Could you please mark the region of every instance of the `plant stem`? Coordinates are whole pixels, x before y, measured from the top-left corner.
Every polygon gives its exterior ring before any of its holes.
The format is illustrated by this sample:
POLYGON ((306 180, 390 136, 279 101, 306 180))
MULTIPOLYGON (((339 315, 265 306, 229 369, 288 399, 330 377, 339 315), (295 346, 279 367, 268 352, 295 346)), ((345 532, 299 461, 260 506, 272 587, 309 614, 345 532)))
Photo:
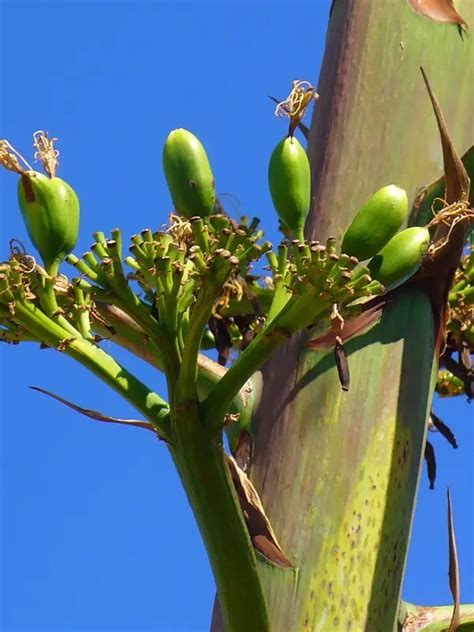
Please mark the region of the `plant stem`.
POLYGON ((288 339, 288 334, 270 327, 260 333, 245 350, 211 392, 203 403, 205 424, 210 428, 217 428, 223 425, 223 418, 236 394, 259 367, 270 357, 272 353, 288 339))
POLYGON ((154 392, 136 378, 104 351, 92 343, 81 338, 71 337, 69 333, 50 319, 32 304, 18 301, 15 306, 15 320, 36 337, 50 346, 62 351, 67 355, 73 358, 87 368, 115 390, 138 410, 155 426, 160 437, 167 441, 171 439, 169 420, 169 408, 167 403, 154 392))
POLYGON ((318 297, 314 291, 308 291, 305 295, 286 305, 282 310, 249 345, 211 392, 204 403, 205 415, 205 422, 208 426, 217 428, 222 424, 222 420, 232 400, 245 383, 264 363, 271 356, 273 352, 287 341, 291 335, 304 328, 316 319, 328 307, 318 297))
POLYGON ((223 448, 217 441, 213 441, 200 422, 196 403, 194 407, 178 408, 173 424, 176 432, 176 449, 171 450, 184 487, 193 510, 208 552, 221 602, 226 629, 233 632, 269 632, 267 611, 258 575, 255 556, 245 523, 243 519, 224 458, 223 448))
POLYGON ((176 388, 177 404, 182 403, 195 396, 196 390, 198 371, 198 357, 204 329, 211 315, 211 311, 215 296, 215 290, 211 285, 205 286, 191 314, 189 330, 185 338, 183 354, 176 388))
MULTIPOLYGON (((443 632, 448 628, 453 612, 453 606, 420 606, 405 602, 401 603, 399 617, 399 628, 401 632, 404 630, 411 630, 421 632, 443 632)), ((467 624, 474 624, 474 604, 462 604, 460 608, 461 626, 467 624)))
MULTIPOLYGON (((102 302, 97 302, 94 310, 104 318, 105 322, 92 313, 94 330, 103 336, 134 354, 159 370, 164 371, 163 365, 160 359, 159 349, 153 341, 146 338, 146 334, 141 327, 118 307, 102 302), (106 326, 110 325, 113 329, 112 333, 106 326)), ((204 355, 199 354, 197 360, 198 368, 197 385, 198 396, 201 402, 207 397, 216 384, 221 380, 228 370, 204 355)), ((231 412, 245 413, 247 418, 251 413, 247 403, 248 398, 245 393, 239 391, 234 398, 230 408, 231 412)))
POLYGON ((61 310, 58 305, 54 289, 54 278, 46 278, 44 287, 38 284, 37 289, 39 296, 40 303, 45 311, 46 315, 50 317, 53 321, 63 328, 71 335, 76 337, 80 337, 80 332, 71 324, 67 320, 63 315, 61 310))
POLYGON ((269 322, 278 315, 288 302, 291 298, 292 294, 291 290, 289 290, 285 287, 286 282, 284 278, 279 278, 275 283, 275 288, 270 308, 268 312, 267 318, 268 322, 269 322))

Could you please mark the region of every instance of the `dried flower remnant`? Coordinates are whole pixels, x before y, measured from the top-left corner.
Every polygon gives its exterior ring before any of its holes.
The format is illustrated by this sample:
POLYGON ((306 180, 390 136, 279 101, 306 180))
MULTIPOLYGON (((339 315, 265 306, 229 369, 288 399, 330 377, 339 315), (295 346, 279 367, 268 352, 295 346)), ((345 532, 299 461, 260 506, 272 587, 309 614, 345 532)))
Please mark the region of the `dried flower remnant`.
POLYGON ((298 125, 304 116, 309 105, 313 99, 316 100, 320 97, 310 82, 303 80, 295 80, 291 91, 286 99, 278 103, 275 110, 275 116, 280 117, 286 116, 290 118, 290 124, 288 136, 293 136, 295 130, 298 125))
POLYGON ((244 295, 244 289, 242 286, 242 280, 234 275, 227 280, 222 289, 222 292, 218 300, 212 308, 212 314, 216 319, 222 319, 221 312, 228 309, 231 299, 235 299, 238 303, 241 301, 244 295))
POLYGON ((51 178, 55 177, 59 161, 59 151, 53 147, 58 138, 49 138, 47 133, 41 130, 38 130, 33 134, 34 144, 36 151, 34 156, 36 161, 41 161, 46 172, 49 176, 51 178))
POLYGON ((446 236, 441 240, 434 244, 433 250, 430 250, 430 254, 433 254, 447 245, 451 234, 455 226, 460 222, 471 223, 474 221, 474 210, 469 206, 469 202, 465 201, 461 201, 448 205, 437 213, 427 226, 429 228, 436 227, 442 225, 447 228, 448 231, 446 236))
POLYGON ((0 141, 0 164, 6 169, 14 172, 20 175, 23 174, 27 170, 33 171, 32 167, 29 164, 22 156, 5 138, 0 141), (23 162, 27 169, 26 169, 20 164, 20 160, 23 162))
POLYGON ((191 224, 188 219, 186 219, 175 213, 170 213, 169 218, 169 226, 166 230, 176 242, 180 245, 184 245, 193 241, 193 234, 191 224))

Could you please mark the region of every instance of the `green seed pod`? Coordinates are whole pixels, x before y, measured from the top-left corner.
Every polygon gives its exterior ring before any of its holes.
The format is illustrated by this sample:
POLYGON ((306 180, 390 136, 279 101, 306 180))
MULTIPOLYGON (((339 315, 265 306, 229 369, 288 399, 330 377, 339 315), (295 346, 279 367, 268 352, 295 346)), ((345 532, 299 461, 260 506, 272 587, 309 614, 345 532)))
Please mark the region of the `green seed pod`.
POLYGON ((348 228, 344 236, 341 249, 342 252, 356 257, 361 261, 371 258, 379 252, 397 232, 408 215, 408 200, 406 191, 394 185, 388 185, 375 192, 359 211, 348 228))
POLYGON ((311 194, 311 178, 309 160, 304 149, 295 137, 287 137, 278 144, 272 154, 269 166, 269 185, 273 203, 284 228, 288 228, 293 237, 302 240, 304 239, 303 232, 306 218, 309 210, 311 194))
POLYGON ((388 288, 392 288, 401 284, 413 275, 420 267, 422 259, 428 248, 430 241, 430 235, 428 229, 424 227, 412 227, 404 230, 395 235, 375 257, 369 262, 368 266, 372 278, 377 280, 388 288))
POLYGON ((176 129, 171 132, 167 138, 163 150, 163 165, 167 182, 175 208, 182 215, 187 218, 195 216, 207 217, 214 212, 216 203, 214 176, 204 147, 195 135, 184 129, 176 129))
POLYGON ((216 345, 216 342, 214 334, 212 333, 208 327, 206 327, 202 336, 200 348, 204 350, 207 350, 214 349, 216 345))
POLYGON ((41 173, 33 171, 28 171, 21 175, 18 187, 18 198, 21 211, 28 233, 33 244, 38 251, 48 271, 55 275, 59 265, 66 255, 70 253, 76 244, 79 230, 80 208, 78 197, 70 185, 58 177, 51 178, 41 173))

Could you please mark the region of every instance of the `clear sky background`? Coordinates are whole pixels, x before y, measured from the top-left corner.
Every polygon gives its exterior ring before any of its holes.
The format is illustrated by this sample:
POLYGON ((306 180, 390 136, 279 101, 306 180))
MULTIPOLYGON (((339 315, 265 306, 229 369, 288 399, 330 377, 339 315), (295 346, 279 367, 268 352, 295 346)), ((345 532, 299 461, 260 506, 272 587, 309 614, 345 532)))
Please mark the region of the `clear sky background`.
MULTIPOLYGON (((309 3, 249 2, 60 2, 4 0, 1 7, 1 101, 0 137, 8 139, 32 160, 31 133, 41 128, 60 138, 61 161, 60 174, 76 188, 82 203, 81 236, 76 250, 79 254, 89 247, 93 230, 121 227, 125 235, 162 225, 171 207, 161 166, 161 147, 169 130, 184 126, 198 135, 206 146, 215 172, 218 192, 236 196, 225 200, 231 212, 261 216, 270 241, 279 240, 266 182, 269 154, 286 131, 286 123, 273 117, 273 107, 266 95, 286 96, 293 78, 317 80, 324 47, 330 0, 309 3)), ((194 520, 166 449, 145 432, 93 422, 27 388, 36 384, 83 405, 120 417, 136 416, 132 409, 80 367, 58 353, 26 345, 0 347, 1 384, 2 572, 1 631, 29 631, 208 630, 215 586, 194 520)), ((438 459, 437 488, 431 492, 423 474, 404 597, 418 603, 450 603, 447 572, 446 485, 452 487, 463 587, 463 601, 474 602, 473 434, 472 409, 462 399, 435 402, 435 409, 456 433, 460 446, 456 452, 439 436, 431 436, 438 459)), ((16 204, 16 175, 1 171, 0 176, 0 258, 7 258, 9 238, 16 237, 29 245, 16 204)), ((163 395, 163 379, 123 352, 115 355, 163 395)))

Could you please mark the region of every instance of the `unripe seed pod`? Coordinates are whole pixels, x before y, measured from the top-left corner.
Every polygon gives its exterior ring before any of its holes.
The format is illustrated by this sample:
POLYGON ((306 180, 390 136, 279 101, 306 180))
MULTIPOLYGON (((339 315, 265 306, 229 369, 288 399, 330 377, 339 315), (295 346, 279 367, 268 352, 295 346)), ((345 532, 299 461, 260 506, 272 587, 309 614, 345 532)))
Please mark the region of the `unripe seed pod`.
POLYGON ((292 236, 302 241, 304 238, 303 231, 310 204, 311 186, 310 164, 306 153, 304 149, 295 137, 287 137, 278 144, 272 154, 269 166, 269 185, 273 203, 283 225, 288 228, 292 236))
POLYGON ((405 220, 408 213, 408 200, 406 191, 394 185, 388 185, 375 192, 359 211, 348 228, 344 236, 341 248, 342 252, 356 257, 361 261, 371 258, 379 252, 397 232, 405 220))
POLYGON ((167 182, 175 208, 182 215, 187 218, 195 216, 206 217, 214 212, 216 202, 214 176, 204 147, 195 135, 184 129, 176 129, 171 132, 167 138, 163 150, 163 166, 167 182))
POLYGON ((395 235, 377 255, 369 262, 368 266, 372 278, 377 280, 388 288, 393 288, 401 284, 408 279, 419 269, 424 255, 429 247, 430 239, 430 235, 428 229, 424 227, 412 227, 404 230, 395 235))
POLYGON ((41 173, 29 170, 21 175, 18 187, 18 198, 21 211, 28 233, 33 244, 38 251, 47 270, 55 274, 60 263, 72 250, 76 243, 79 230, 80 208, 78 197, 70 185, 60 178, 56 177, 51 178, 41 173))

